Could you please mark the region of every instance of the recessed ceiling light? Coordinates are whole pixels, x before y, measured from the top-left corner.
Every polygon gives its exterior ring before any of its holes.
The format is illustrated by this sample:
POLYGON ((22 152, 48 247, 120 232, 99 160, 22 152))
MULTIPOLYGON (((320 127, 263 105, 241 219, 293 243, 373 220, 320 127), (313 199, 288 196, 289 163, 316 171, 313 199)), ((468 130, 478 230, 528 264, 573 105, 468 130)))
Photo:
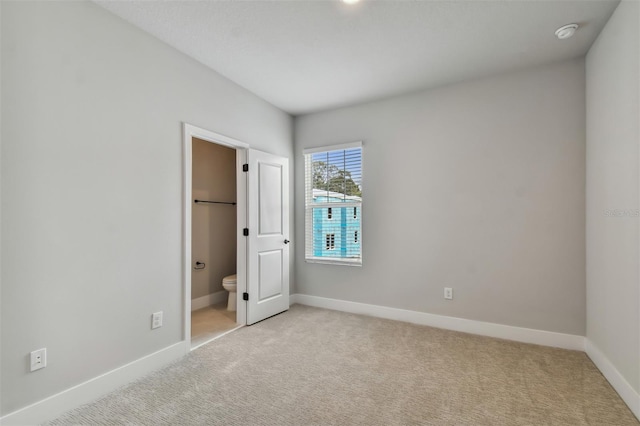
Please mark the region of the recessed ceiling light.
POLYGON ((361 0, 342 0, 344 3, 352 5, 350 4, 353 4, 357 3, 361 0))
POLYGON ((569 24, 558 28, 555 32, 555 34, 558 39, 565 39, 569 38, 574 35, 574 34, 578 27, 578 24, 569 24))

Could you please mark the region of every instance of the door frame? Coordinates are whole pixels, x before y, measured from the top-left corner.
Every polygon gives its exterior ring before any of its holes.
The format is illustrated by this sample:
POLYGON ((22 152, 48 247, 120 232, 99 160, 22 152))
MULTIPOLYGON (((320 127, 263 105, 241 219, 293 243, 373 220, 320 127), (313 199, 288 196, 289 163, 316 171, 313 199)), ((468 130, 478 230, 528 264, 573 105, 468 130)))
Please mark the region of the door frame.
MULTIPOLYGON (((247 175, 243 171, 242 165, 246 163, 249 144, 215 132, 183 122, 183 197, 182 203, 183 211, 182 247, 183 259, 182 265, 183 273, 182 285, 183 295, 183 339, 186 343, 185 347, 187 353, 191 351, 191 286, 192 264, 192 194, 193 146, 192 141, 194 137, 209 142, 236 149, 236 160, 237 190, 236 195, 237 227, 237 296, 247 291, 247 239, 243 235, 243 229, 247 227, 247 175)), ((246 304, 241 297, 237 297, 236 322, 242 325, 246 325, 246 304)))

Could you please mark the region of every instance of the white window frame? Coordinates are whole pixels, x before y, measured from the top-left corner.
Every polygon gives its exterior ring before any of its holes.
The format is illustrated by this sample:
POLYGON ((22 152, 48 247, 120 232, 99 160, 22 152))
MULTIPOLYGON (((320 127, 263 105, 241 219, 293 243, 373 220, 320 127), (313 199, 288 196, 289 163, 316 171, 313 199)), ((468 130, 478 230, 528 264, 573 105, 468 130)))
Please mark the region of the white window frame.
POLYGON ((360 246, 360 257, 356 259, 350 258, 328 257, 316 257, 312 255, 313 251, 313 208, 351 208, 360 207, 360 229, 362 229, 363 219, 363 199, 359 202, 345 202, 313 204, 313 192, 312 183, 306 180, 307 172, 311 167, 311 154, 325 152, 357 148, 361 148, 361 184, 363 180, 364 170, 364 151, 362 141, 348 143, 303 149, 303 153, 305 160, 305 166, 304 170, 305 176, 305 262, 322 264, 352 266, 361 267, 362 263, 364 247, 362 237, 362 233, 358 231, 358 239, 360 246))

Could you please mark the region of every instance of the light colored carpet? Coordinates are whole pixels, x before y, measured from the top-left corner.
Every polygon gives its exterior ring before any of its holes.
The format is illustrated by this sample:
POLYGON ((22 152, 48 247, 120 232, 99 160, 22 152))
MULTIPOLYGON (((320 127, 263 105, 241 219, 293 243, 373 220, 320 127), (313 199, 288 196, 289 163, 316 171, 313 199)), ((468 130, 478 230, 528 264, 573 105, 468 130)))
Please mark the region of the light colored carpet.
POLYGON ((252 326, 243 328, 196 350, 186 357, 163 369, 108 395, 100 400, 70 412, 49 424, 54 425, 84 424, 89 425, 472 425, 639 425, 633 415, 584 353, 518 343, 381 319, 295 305, 289 311, 252 326))

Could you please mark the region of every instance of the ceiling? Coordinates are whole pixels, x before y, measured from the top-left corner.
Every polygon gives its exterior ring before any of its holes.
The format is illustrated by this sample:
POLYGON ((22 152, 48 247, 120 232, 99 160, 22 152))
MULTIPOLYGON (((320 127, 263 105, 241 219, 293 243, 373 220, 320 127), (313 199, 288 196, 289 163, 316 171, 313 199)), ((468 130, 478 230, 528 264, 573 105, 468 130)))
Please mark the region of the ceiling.
POLYGON ((199 61, 285 111, 297 115, 373 100, 492 74, 585 55, 620 0, 513 0, 381 1, 363 0, 353 6, 334 1, 121 1, 93 0, 98 4, 199 61), (579 23, 581 27, 573 38, 559 41, 554 35, 556 28, 569 23, 579 23))

